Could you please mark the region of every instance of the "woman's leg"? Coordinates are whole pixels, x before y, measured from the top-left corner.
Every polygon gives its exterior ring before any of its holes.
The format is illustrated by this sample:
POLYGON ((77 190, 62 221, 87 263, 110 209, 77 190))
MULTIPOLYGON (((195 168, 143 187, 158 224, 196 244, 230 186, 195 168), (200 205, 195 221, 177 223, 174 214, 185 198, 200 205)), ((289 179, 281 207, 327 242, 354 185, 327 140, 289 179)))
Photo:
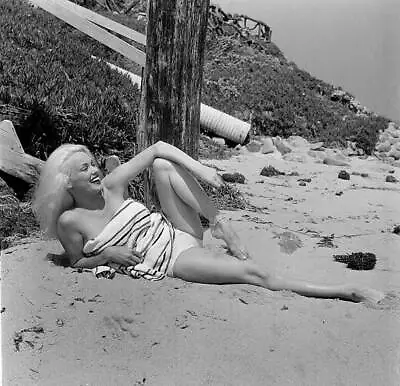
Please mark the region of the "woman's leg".
POLYGON ((274 291, 285 290, 289 290, 301 295, 309 297, 324 298, 337 298, 357 302, 365 301, 375 303, 382 299, 383 294, 374 290, 357 288, 353 286, 343 285, 322 285, 310 283, 306 281, 287 279, 267 273, 261 269, 252 261, 243 261, 232 259, 225 255, 217 256, 210 251, 203 248, 191 248, 181 253, 178 257, 173 267, 174 277, 180 278, 186 281, 207 284, 249 284, 265 288, 274 291))
POLYGON ((168 160, 157 158, 153 164, 153 173, 156 185, 158 197, 163 210, 175 227, 196 237, 202 239, 203 230, 198 215, 199 213, 211 221, 210 223, 215 224, 212 230, 213 236, 224 240, 233 255, 239 258, 246 258, 246 249, 241 244, 238 236, 229 223, 220 219, 218 210, 214 205, 193 176, 184 168, 168 160))

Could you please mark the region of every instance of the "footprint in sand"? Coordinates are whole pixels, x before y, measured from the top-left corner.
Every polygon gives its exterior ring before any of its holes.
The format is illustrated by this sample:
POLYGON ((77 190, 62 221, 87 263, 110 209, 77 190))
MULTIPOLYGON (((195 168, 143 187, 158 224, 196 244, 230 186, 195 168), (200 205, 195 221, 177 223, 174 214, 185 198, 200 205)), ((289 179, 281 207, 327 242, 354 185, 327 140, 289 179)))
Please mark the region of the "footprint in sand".
POLYGON ((372 305, 368 304, 369 307, 381 310, 400 310, 400 293, 393 292, 390 292, 386 293, 382 300, 380 300, 375 304, 372 305))
POLYGON ((132 338, 136 338, 140 335, 136 333, 135 333, 132 327, 133 322, 134 324, 134 320, 133 318, 115 315, 114 315, 110 317, 104 317, 104 321, 107 327, 109 327, 113 332, 113 336, 116 337, 120 337, 121 333, 128 332, 132 338))
POLYGON ((279 240, 278 244, 280 245, 280 248, 283 253, 290 254, 294 253, 297 249, 302 247, 304 245, 303 244, 299 237, 294 234, 294 233, 287 231, 280 233, 274 232, 275 235, 274 238, 278 238, 279 240))

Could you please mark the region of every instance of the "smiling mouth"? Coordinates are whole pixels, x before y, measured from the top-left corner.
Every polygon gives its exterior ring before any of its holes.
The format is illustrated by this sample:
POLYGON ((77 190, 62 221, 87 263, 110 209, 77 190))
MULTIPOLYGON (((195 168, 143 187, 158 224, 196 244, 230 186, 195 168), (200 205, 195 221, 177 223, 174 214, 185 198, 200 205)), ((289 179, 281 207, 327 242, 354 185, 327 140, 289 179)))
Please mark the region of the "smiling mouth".
POLYGON ((99 184, 101 183, 101 181, 99 177, 97 176, 95 176, 90 179, 90 183, 99 184))

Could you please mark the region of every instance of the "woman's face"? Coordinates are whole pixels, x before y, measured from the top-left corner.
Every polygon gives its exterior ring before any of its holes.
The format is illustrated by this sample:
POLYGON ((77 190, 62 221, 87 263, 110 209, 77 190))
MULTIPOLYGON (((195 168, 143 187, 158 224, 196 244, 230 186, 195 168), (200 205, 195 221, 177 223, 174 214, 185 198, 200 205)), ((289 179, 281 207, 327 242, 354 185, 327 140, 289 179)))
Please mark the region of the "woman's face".
POLYGON ((91 194, 101 192, 101 182, 103 175, 93 157, 82 151, 73 154, 68 160, 70 189, 77 194, 91 194))

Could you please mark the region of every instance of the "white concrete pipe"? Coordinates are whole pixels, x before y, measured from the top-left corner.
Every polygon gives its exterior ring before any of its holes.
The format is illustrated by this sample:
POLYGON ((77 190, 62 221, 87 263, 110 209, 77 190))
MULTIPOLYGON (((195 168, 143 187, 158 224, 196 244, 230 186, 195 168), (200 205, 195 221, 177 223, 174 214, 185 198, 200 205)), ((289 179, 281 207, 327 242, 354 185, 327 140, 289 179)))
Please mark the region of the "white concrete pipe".
MULTIPOLYGON (((219 136, 240 144, 243 144, 249 133, 251 126, 250 124, 204 104, 201 104, 200 117, 200 125, 207 131, 209 131, 219 136)), ((106 62, 109 67, 129 77, 133 84, 137 85, 140 89, 141 85, 141 77, 110 63, 106 62)), ((94 59, 99 59, 94 56, 91 57, 94 59)))

